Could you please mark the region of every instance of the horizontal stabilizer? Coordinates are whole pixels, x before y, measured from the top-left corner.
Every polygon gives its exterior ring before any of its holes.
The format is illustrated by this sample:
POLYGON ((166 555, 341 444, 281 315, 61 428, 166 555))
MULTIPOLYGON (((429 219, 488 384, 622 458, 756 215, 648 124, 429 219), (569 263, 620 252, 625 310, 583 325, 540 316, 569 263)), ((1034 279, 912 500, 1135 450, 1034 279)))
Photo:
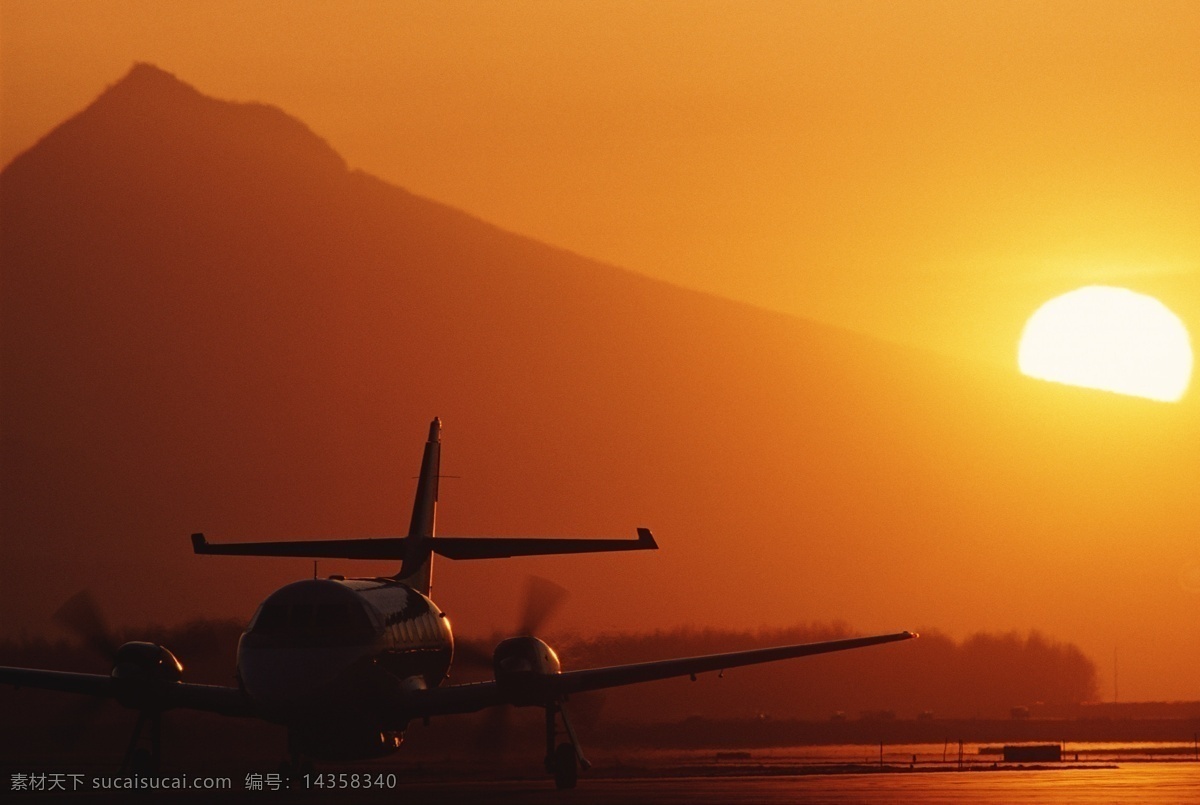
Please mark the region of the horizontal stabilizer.
POLYGON ((504 558, 519 556, 549 555, 636 550, 656 550, 658 546, 649 529, 639 527, 637 540, 621 539, 576 539, 457 537, 440 537, 432 541, 432 549, 435 553, 451 559, 471 559, 504 558))
POLYGON ((383 538, 211 544, 202 533, 191 535, 195 554, 396 560, 404 558, 407 544, 413 540, 422 540, 433 553, 452 559, 479 559, 636 550, 656 550, 658 546, 649 529, 639 527, 637 539, 568 539, 511 537, 395 537, 383 538))

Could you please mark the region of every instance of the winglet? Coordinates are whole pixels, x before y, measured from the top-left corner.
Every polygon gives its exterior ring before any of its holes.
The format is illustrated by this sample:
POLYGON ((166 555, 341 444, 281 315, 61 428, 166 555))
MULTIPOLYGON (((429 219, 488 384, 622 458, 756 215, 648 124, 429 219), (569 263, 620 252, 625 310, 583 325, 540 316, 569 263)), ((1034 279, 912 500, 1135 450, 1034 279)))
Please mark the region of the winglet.
POLYGON ((649 528, 640 527, 637 529, 639 545, 644 549, 658 550, 658 546, 649 528))
POLYGON ((191 538, 193 549, 195 554, 203 554, 207 553, 208 544, 204 534, 202 533, 192 533, 191 538))

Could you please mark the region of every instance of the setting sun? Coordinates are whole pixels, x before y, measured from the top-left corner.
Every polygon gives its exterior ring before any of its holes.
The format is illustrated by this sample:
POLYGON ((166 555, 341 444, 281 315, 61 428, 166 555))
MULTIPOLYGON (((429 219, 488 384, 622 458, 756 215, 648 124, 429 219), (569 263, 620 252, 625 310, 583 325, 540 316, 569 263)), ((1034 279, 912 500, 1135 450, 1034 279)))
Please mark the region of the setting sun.
MULTIPOLYGON (((1163 722, 1200 719, 1200 355, 1200 150, 1197 146, 1200 2, 777 3, 309 0, 302 4, 208 0, 0 0, 0 713, 0 758, 23 757, 24 772, 144 760, 236 778, 240 768, 362 772, 352 755, 391 753, 407 723, 433 719, 382 772, 430 763, 428 797, 457 802, 517 762, 568 773, 581 753, 678 752, 702 741, 741 757, 765 742, 833 743, 837 765, 884 737, 882 771, 945 768, 944 753, 895 750, 966 718, 978 745, 1041 744, 1160 740, 1163 722), (910 628, 923 638, 735 674, 732 682, 634 684, 599 700, 562 679, 512 685, 513 670, 547 671, 559 642, 563 679, 612 680, 590 669, 883 635, 910 628), (442 561, 432 588, 420 567, 440 483, 439 553, 546 549, 570 537, 621 549, 490 561, 442 561), (238 641, 253 630, 247 648, 314 649, 313 657, 255 676, 271 659, 239 673, 238 641), (120 698, 90 726, 70 715, 72 693, 56 682, 87 669, 75 699, 120 698), (420 476, 435 416, 446 423, 446 462, 420 476), (551 621, 531 572, 571 592, 551 621), (342 602, 380 629, 368 644, 361 617, 327 640, 342 602), (251 560, 244 544, 319 541, 251 560), (435 623, 435 604, 453 615, 453 644, 435 623), (384 560, 413 532, 413 555, 384 560), (491 713, 514 715, 508 741, 491 713), (63 607, 86 589, 97 606, 63 607), (65 749, 57 732, 88 732, 65 749)), ((1148 804, 1185 772, 1200 784, 1200 748, 1188 740, 1188 759, 1098 775, 1148 804)), ((1052 771, 1034 771, 993 798, 1027 800, 1052 771)), ((830 799, 853 798, 853 774, 831 774, 830 799)), ((958 769, 1004 762, 971 752, 958 769)), ((1058 805, 1107 799, 1090 787, 1058 805)), ((654 799, 704 800, 681 787, 654 799)))
POLYGON ((1157 299, 1122 288, 1090 285, 1049 300, 1036 311, 1024 327, 1019 349, 1019 366, 1022 373, 1035 378, 1163 401, 1178 401, 1189 385, 1193 361, 1188 332, 1180 319, 1157 299))

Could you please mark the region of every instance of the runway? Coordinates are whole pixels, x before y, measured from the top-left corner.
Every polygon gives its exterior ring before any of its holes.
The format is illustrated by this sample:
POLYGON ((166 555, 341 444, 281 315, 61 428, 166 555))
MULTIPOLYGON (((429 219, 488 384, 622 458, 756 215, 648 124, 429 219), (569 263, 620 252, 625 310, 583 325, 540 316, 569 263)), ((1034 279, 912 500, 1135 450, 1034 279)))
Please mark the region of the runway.
MULTIPOLYGON (((218 795, 223 803, 411 803, 485 805, 528 803, 532 805, 729 805, 733 803, 810 803, 814 805, 947 805, 966 802, 987 805, 1192 805, 1200 801, 1200 762, 1131 762, 1102 767, 1069 767, 1041 769, 903 770, 824 773, 819 770, 796 774, 746 769, 733 774, 677 776, 607 776, 583 777, 574 791, 556 791, 550 781, 541 779, 398 780, 393 784, 366 790, 334 785, 303 790, 257 790, 247 787, 247 779, 241 775, 231 777, 232 787, 218 795)), ((96 803, 142 801, 191 803, 212 801, 213 791, 103 791, 85 786, 71 792, 14 791, 12 778, 3 781, 10 802, 96 803)))
MULTIPOLYGON (((442 803, 507 803, 601 805, 643 803, 658 805, 728 805, 732 803, 811 803, 815 805, 892 805, 896 803, 939 805, 968 802, 986 805, 1096 805, 1193 805, 1200 800, 1200 763, 1134 763, 1108 768, 1070 768, 1043 770, 997 770, 715 777, 582 779, 575 791, 557 792, 546 783, 521 781, 456 783, 425 783, 404 787, 403 802, 442 803)), ((337 801, 336 797, 315 798, 306 801, 337 801)), ((386 795, 366 801, 387 801, 386 795)))

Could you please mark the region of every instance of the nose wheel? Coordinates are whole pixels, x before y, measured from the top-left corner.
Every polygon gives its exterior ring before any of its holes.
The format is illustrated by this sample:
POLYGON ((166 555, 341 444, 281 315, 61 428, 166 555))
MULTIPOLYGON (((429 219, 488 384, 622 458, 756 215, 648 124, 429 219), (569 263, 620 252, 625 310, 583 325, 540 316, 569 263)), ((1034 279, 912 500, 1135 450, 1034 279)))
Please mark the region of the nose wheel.
POLYGON ((554 752, 553 776, 558 789, 571 789, 576 787, 579 767, 574 746, 565 742, 558 745, 554 752))
POLYGON ((584 756, 576 734, 561 703, 553 702, 545 707, 546 721, 546 746, 545 769, 554 777, 557 789, 570 789, 576 787, 579 771, 589 769, 591 765, 584 756), (558 720, 560 716, 568 742, 559 743, 558 720))
POLYGON ((314 774, 314 765, 306 756, 302 750, 301 742, 293 732, 289 730, 287 743, 288 757, 279 765, 280 774, 285 780, 298 781, 309 775, 314 774))

